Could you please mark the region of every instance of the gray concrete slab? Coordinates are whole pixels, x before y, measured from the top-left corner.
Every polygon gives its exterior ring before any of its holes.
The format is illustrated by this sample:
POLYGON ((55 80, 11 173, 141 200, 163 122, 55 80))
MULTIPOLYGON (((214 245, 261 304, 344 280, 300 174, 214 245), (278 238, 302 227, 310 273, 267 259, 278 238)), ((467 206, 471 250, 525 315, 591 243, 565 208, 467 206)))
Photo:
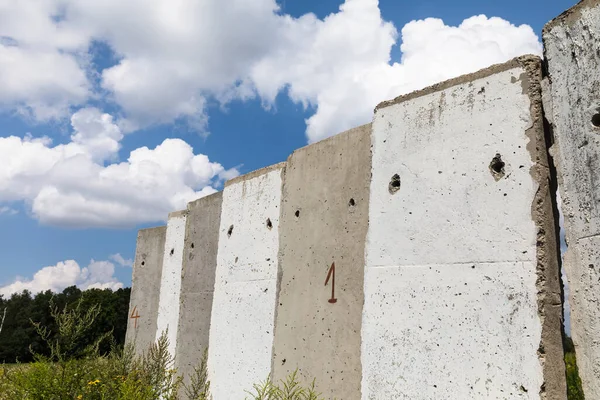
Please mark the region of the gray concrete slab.
POLYGON ((553 129, 555 142, 551 150, 557 169, 568 249, 564 258, 565 268, 570 288, 571 324, 572 337, 575 345, 579 370, 586 398, 600 400, 600 249, 597 244, 600 230, 600 0, 585 0, 546 25, 543 32, 548 74, 545 97, 545 111, 553 129))
POLYGON ((179 374, 184 376, 184 382, 189 382, 189 378, 201 361, 204 353, 208 349, 211 314, 213 300, 221 211, 222 191, 192 202, 188 204, 183 259, 179 320, 177 338, 175 366, 179 374))
POLYGON ((136 251, 133 269, 131 293, 126 338, 126 343, 133 343, 137 354, 147 350, 155 340, 159 302, 159 295, 162 276, 163 260, 166 232, 166 226, 144 229, 138 232, 136 251))
POLYGON ((302 381, 307 384, 316 378, 318 390, 327 398, 350 400, 360 399, 361 366, 360 361, 360 336, 363 294, 364 247, 368 221, 368 191, 370 176, 370 125, 365 125, 295 151, 288 159, 284 180, 280 226, 280 267, 278 304, 276 316, 273 363, 273 376, 275 380, 283 379, 297 368, 302 381), (335 263, 335 275, 324 285, 332 264, 335 263), (332 298, 332 287, 335 291, 332 298))

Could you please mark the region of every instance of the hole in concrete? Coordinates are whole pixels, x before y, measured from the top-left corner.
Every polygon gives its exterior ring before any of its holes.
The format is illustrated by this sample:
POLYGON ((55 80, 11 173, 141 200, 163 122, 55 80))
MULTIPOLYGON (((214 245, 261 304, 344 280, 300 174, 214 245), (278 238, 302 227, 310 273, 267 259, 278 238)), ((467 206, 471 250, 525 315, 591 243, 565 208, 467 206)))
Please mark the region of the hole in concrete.
POLYGON ((400 176, 398 174, 394 174, 396 175, 393 175, 390 181, 388 189, 391 194, 394 194, 400 190, 401 184, 400 176))
POLYGON ((229 238, 232 234, 234 226, 232 224, 229 228, 227 234, 229 238))
POLYGON ((504 171, 505 164, 502 159, 500 154, 498 152, 493 158, 489 166, 491 172, 496 181, 500 180, 505 174, 505 169, 504 171))
POLYGON ((142 261, 141 264, 143 267, 145 265, 145 261, 142 261))
POLYGON ((235 257, 235 263, 239 262, 238 261, 238 257, 235 257))
POLYGON ((352 197, 349 201, 348 205, 351 207, 354 207, 356 204, 354 199, 352 197))
POLYGON ((271 230, 273 226, 271 221, 269 217, 266 222, 266 225, 269 230, 271 230))
POLYGON ((170 255, 173 255, 174 253, 174 248, 172 248, 170 252, 170 255))
POLYGON ((191 247, 193 250, 194 246, 194 243, 191 243, 191 247))
POLYGON ((596 114, 592 116, 591 123, 592 121, 593 126, 598 127, 600 127, 600 113, 596 113, 596 114))
POLYGON ((295 213, 295 217, 298 218, 300 214, 300 212, 298 209, 295 213))

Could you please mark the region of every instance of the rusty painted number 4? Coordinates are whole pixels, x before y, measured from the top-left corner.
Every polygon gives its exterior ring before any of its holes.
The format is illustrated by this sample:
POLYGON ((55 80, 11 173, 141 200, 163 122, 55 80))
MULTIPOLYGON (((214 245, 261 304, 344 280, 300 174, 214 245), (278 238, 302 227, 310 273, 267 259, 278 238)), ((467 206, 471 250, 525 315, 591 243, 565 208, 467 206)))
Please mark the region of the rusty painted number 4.
POLYGON ((138 318, 139 320, 140 316, 137 310, 137 306, 134 306, 134 307, 131 313, 130 318, 130 319, 134 319, 134 328, 137 328, 138 318))
POLYGON ((335 297, 335 263, 332 263, 332 264, 328 272, 325 284, 326 287, 331 277, 332 284, 331 282, 331 298, 327 301, 332 304, 337 303, 337 299, 335 297))

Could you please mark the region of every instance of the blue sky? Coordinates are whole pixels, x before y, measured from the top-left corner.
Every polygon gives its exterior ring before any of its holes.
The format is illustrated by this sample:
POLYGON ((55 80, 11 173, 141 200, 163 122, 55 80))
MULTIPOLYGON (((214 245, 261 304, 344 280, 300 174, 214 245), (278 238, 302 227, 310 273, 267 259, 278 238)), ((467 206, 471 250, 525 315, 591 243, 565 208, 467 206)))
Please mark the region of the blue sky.
POLYGON ((8 166, 0 176, 0 294, 27 288, 34 291, 48 288, 59 290, 68 285, 108 287, 130 286, 137 229, 162 224, 168 212, 183 207, 187 201, 220 189, 225 179, 282 161, 295 149, 368 121, 373 108, 379 101, 525 53, 541 53, 539 40, 543 24, 573 5, 575 0, 531 1, 462 0, 450 1, 347 0, 342 10, 343 1, 278 0, 255 0, 250 6, 239 0, 224 9, 222 1, 156 0, 150 8, 138 0, 72 1, 48 0, 43 7, 32 1, 13 2, 0 10, 0 88, 0 153, 8 166))

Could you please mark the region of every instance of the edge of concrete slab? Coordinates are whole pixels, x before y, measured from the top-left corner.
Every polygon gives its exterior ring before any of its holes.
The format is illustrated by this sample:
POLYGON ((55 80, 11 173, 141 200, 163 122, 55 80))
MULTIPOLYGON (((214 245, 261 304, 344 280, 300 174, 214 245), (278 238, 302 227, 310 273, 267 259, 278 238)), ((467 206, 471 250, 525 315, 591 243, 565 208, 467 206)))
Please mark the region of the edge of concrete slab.
POLYGON ((381 102, 375 108, 375 113, 379 110, 387 107, 421 97, 459 85, 467 83, 518 67, 525 67, 532 62, 541 62, 541 57, 531 54, 518 57, 501 64, 496 64, 483 69, 476 72, 464 75, 438 83, 420 90, 399 96, 393 99, 381 102))
POLYGON ((585 9, 597 6, 600 6, 600 0, 582 0, 572 7, 566 10, 558 16, 550 21, 543 27, 542 31, 542 35, 546 34, 549 31, 555 26, 561 24, 565 23, 568 25, 572 25, 575 21, 579 19, 581 12, 585 9))
POLYGON ((168 216, 169 219, 172 218, 182 217, 187 215, 188 214, 188 210, 186 209, 187 210, 182 210, 169 213, 168 216))
POLYGON ((162 225, 158 226, 152 227, 140 229, 138 231, 138 237, 143 232, 149 232, 154 230, 158 230, 165 229, 166 231, 166 225, 162 225))
POLYGON ((202 203, 213 197, 218 196, 222 194, 222 191, 218 191, 209 195, 201 197, 195 200, 188 202, 186 212, 188 212, 192 209, 196 207, 201 206, 201 202, 202 203))
POLYGON ((542 325, 541 337, 538 353, 543 373, 543 384, 540 390, 540 397, 549 400, 565 400, 567 391, 566 385, 563 342, 563 328, 562 291, 560 279, 560 261, 558 225, 558 213, 554 198, 554 186, 552 180, 546 133, 545 129, 542 96, 542 83, 543 75, 541 59, 527 59, 521 61, 525 72, 521 77, 522 90, 530 99, 531 127, 525 132, 529 140, 527 147, 533 164, 529 172, 533 180, 539 185, 531 205, 531 216, 537 231, 536 253, 537 295, 538 315, 542 325))
POLYGON ((246 181, 279 169, 280 170, 285 168, 286 162, 281 162, 276 164, 265 167, 248 173, 231 179, 226 182, 224 186, 225 187, 244 181, 246 181))
POLYGON ((296 153, 305 151, 313 146, 317 144, 322 144, 332 140, 336 137, 340 135, 349 134, 356 131, 369 129, 363 133, 370 135, 372 122, 370 122, 365 124, 357 126, 335 134, 332 136, 323 139, 317 142, 311 143, 305 146, 299 148, 295 150, 287 157, 287 163, 296 153))

